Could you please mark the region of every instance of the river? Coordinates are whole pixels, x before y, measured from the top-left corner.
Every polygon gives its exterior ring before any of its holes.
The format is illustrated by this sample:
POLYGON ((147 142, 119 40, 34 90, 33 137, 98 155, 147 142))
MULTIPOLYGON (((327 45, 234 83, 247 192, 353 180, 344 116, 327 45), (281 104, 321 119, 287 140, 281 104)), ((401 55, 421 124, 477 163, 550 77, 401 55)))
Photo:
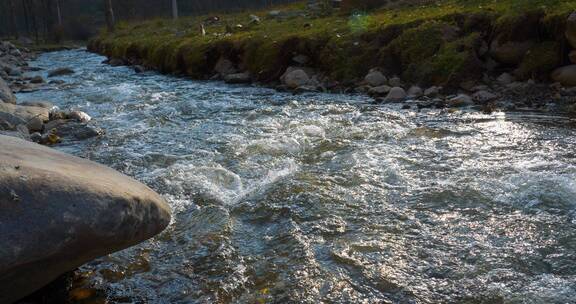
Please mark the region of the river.
POLYGON ((365 96, 326 94, 291 95, 264 88, 227 85, 219 82, 196 81, 149 72, 137 74, 127 67, 112 67, 100 63, 106 58, 80 50, 46 53, 30 64, 47 70, 65 66, 73 68, 77 74, 62 77, 67 83, 57 90, 44 90, 19 95, 19 100, 51 100, 62 109, 75 108, 91 114, 95 125, 107 131, 102 138, 62 144, 58 149, 108 165, 149 185, 167 199, 174 212, 173 222, 163 234, 140 245, 87 264, 82 269, 90 285, 104 288, 111 303, 556 303, 576 303, 576 122, 567 117, 548 113, 522 112, 483 114, 475 111, 403 110, 400 105, 373 106, 365 96))

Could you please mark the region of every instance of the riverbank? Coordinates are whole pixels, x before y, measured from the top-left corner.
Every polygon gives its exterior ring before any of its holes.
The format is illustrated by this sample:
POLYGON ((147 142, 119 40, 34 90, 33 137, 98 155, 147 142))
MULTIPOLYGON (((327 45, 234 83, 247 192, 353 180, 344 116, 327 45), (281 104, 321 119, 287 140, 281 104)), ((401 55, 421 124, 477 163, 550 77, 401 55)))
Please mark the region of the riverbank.
POLYGON ((221 79, 231 83, 254 83, 297 92, 327 91, 365 93, 375 97, 376 102, 418 101, 418 106, 425 107, 429 105, 450 107, 462 104, 475 104, 485 109, 546 108, 550 107, 570 110, 574 93, 570 87, 576 83, 576 65, 571 65, 576 53, 571 51, 576 35, 575 16, 569 16, 576 7, 576 1, 477 1, 447 0, 434 4, 411 6, 401 5, 363 13, 353 13, 343 10, 320 10, 301 4, 265 11, 183 18, 175 22, 170 20, 156 20, 138 23, 120 24, 115 33, 103 33, 89 44, 89 50, 108 56, 114 65, 129 64, 140 70, 148 69, 200 79, 221 79), (534 100, 548 100, 535 105, 524 97, 539 94, 534 100))

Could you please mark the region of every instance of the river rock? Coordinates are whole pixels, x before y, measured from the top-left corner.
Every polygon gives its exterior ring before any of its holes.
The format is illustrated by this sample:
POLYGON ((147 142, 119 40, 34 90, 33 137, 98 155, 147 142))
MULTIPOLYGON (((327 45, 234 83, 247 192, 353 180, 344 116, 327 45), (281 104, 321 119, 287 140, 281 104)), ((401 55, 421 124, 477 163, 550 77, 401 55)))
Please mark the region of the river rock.
POLYGON ((68 113, 67 117, 70 119, 73 119, 79 122, 86 123, 90 121, 91 119, 91 117, 87 114, 81 111, 73 111, 69 113, 68 113))
POLYGON ((221 77, 225 77, 227 75, 237 73, 237 71, 235 67, 234 66, 233 62, 223 57, 221 57, 216 64, 214 68, 214 71, 220 75, 221 77))
POLYGON ((561 67, 557 69, 552 72, 551 77, 553 81, 558 82, 565 86, 571 87, 576 86, 576 64, 572 65, 561 67))
POLYGON ((384 101, 387 102, 396 102, 403 101, 405 98, 406 100, 407 95, 404 89, 400 87, 393 87, 385 98, 384 101))
POLYGON ((391 88, 390 86, 386 85, 383 85, 375 87, 369 89, 368 94, 371 96, 376 97, 380 97, 385 96, 390 92, 391 88))
POLYGON ((50 110, 54 108, 55 108, 54 104, 48 101, 22 101, 24 102, 20 102, 19 105, 24 106, 37 107, 44 108, 50 110))
POLYGON ((501 43, 497 37, 491 44, 490 53, 491 57, 497 60, 498 62, 506 64, 519 64, 530 49, 534 45, 534 41, 526 41, 522 42, 512 41, 501 43))
POLYGON ((469 96, 465 94, 460 94, 448 100, 448 105, 452 107, 460 107, 464 106, 473 105, 474 104, 473 99, 469 96))
POLYGON ((69 68, 59 68, 49 71, 48 76, 49 77, 55 77, 59 76, 70 75, 75 73, 74 70, 73 70, 69 68))
POLYGON ((439 95, 442 88, 437 86, 433 86, 431 87, 430 87, 424 91, 424 95, 428 97, 434 97, 439 95))
POLYGON ((0 103, 4 103, 15 104, 16 102, 16 98, 12 91, 8 85, 4 80, 3 78, 0 78, 0 103))
POLYGON ((15 116, 20 118, 25 121, 28 121, 36 117, 40 118, 43 121, 49 121, 49 110, 44 108, 38 107, 24 106, 4 103, 0 103, 0 112, 7 113, 15 116))
POLYGON ((143 73, 147 70, 146 69, 144 66, 140 65, 137 65, 133 66, 133 68, 136 73, 143 73))
POLYGON ((572 48, 576 48, 576 12, 572 12, 569 16, 566 23, 566 29, 565 36, 572 48))
POLYGON ((52 133, 64 139, 75 140, 84 140, 102 135, 104 132, 101 130, 85 123, 82 123, 73 119, 57 119, 49 122, 44 125, 44 133, 52 133))
POLYGON ((413 98, 418 98, 422 96, 423 95, 423 91, 420 87, 416 86, 411 86, 407 92, 408 96, 408 97, 413 98))
POLYGON ((30 83, 39 84, 44 82, 44 79, 40 76, 35 76, 30 79, 30 83))
POLYGON ((144 185, 107 167, 39 145, 10 137, 0 136, 0 244, 0 303, 11 303, 35 291, 61 275, 93 259, 137 244, 161 232, 170 223, 170 210, 163 198, 144 185))
POLYGON ((472 98, 474 101, 483 103, 486 102, 491 101, 498 98, 499 97, 495 94, 489 91, 483 90, 482 90, 475 92, 472 96, 472 98))
POLYGON ((224 79, 226 83, 235 84, 243 84, 250 83, 251 81, 251 77, 250 73, 246 72, 242 73, 238 73, 230 74, 225 76, 224 79))
POLYGON ((281 80, 284 85, 291 89, 296 89, 296 88, 308 85, 310 81, 310 77, 308 75, 303 69, 295 68, 288 68, 286 72, 281 76, 281 80))
POLYGON ((364 80, 367 84, 373 87, 376 87, 381 86, 386 84, 388 80, 386 76, 383 75, 380 71, 376 70, 372 70, 365 76, 364 80))
POLYGON ((389 79, 389 85, 393 87, 400 87, 402 86, 402 82, 400 78, 398 77, 393 77, 389 79))
POLYGON ((498 82, 502 85, 507 85, 515 81, 514 77, 511 74, 507 73, 502 73, 497 79, 498 82))

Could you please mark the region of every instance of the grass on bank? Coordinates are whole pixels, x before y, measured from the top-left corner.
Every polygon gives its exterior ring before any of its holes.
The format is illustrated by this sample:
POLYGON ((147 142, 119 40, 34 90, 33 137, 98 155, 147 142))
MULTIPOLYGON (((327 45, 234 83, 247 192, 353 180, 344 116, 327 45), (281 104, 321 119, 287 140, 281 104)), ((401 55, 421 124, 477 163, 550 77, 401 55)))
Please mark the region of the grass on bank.
MULTIPOLYGON (((534 38, 542 42, 535 51, 548 55, 559 48, 566 16, 576 9, 576 0, 443 0, 434 4, 399 6, 395 8, 384 8, 368 12, 330 12, 324 16, 305 14, 305 2, 276 8, 288 16, 281 19, 268 17, 271 9, 229 14, 217 14, 182 18, 178 20, 158 19, 134 23, 120 23, 114 33, 103 32, 93 43, 99 51, 111 57, 140 59, 144 64, 165 72, 180 73, 199 78, 209 76, 216 62, 222 55, 239 64, 240 68, 250 71, 259 80, 267 81, 278 78, 295 54, 304 54, 311 58, 310 65, 334 79, 344 82, 352 82, 363 76, 371 67, 380 66, 413 82, 449 83, 452 79, 466 77, 462 71, 477 64, 470 55, 482 40, 498 35, 502 39, 512 40, 531 33, 528 14, 537 15, 538 28, 534 38), (453 40, 445 41, 445 30, 455 26, 461 30, 453 40), (200 25, 203 21, 217 15, 221 22, 205 25, 206 35, 201 34, 200 25), (260 17, 261 24, 250 24, 250 14, 260 17), (227 28, 234 28, 231 34, 227 33, 227 28)), ((531 55, 530 62, 522 63, 524 75, 532 75, 542 69, 540 58, 531 55)), ((545 58, 543 65, 560 60, 545 58)))

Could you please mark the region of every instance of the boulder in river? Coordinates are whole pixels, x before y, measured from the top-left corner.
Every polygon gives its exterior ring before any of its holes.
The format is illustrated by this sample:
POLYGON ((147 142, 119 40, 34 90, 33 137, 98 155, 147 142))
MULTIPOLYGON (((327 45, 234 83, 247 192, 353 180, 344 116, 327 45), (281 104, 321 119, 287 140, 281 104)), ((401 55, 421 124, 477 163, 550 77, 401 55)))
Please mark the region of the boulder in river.
POLYGON ((69 68, 59 68, 49 71, 48 76, 49 77, 55 77, 59 76, 70 75, 75 73, 74 70, 73 70, 69 68))
POLYGON ((12 91, 6 82, 0 77, 0 103, 6 103, 15 104, 16 102, 16 98, 12 91))
POLYGON ((37 290, 61 275, 93 259, 137 244, 159 233, 170 223, 170 210, 163 198, 144 185, 111 169, 90 161, 71 156, 43 146, 10 137, 0 136, 0 244, 0 303, 11 303, 37 290))
POLYGON ((44 133, 53 133, 59 137, 69 140, 84 140, 99 136, 104 133, 102 130, 81 122, 72 119, 64 120, 60 119, 51 121, 44 125, 44 133))
POLYGON ((387 102, 396 102, 403 101, 405 98, 406 100, 407 95, 404 89, 400 87, 393 87, 385 98, 384 101, 387 102))

